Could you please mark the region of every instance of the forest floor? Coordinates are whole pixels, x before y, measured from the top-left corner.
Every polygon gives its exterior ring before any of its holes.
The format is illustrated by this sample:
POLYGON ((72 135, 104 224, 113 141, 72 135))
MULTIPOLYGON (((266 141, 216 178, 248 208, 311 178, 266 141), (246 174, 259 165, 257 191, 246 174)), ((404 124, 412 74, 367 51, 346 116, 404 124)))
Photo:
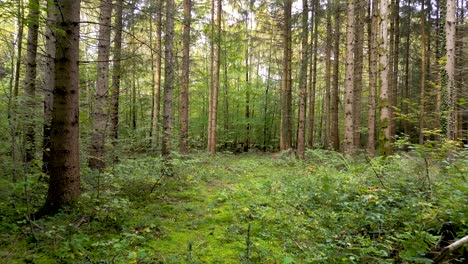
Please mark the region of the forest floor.
POLYGON ((438 232, 442 224, 450 221, 459 237, 467 233, 468 161, 466 157, 452 160, 450 166, 443 167, 441 162, 429 158, 428 167, 417 155, 403 154, 387 159, 358 159, 351 161, 336 153, 321 151, 309 151, 306 160, 301 161, 287 155, 255 154, 219 154, 213 157, 202 154, 189 157, 175 157, 169 174, 158 158, 140 157, 124 160, 99 176, 84 168, 82 179, 84 192, 76 205, 65 213, 32 222, 25 221, 20 216, 43 201, 46 186, 36 182, 34 173, 29 178, 29 182, 9 190, 2 181, 0 209, 3 215, 0 219, 0 258, 9 263, 277 263, 366 263, 427 262, 439 239, 438 232), (19 195, 24 188, 29 189, 26 196, 19 195))

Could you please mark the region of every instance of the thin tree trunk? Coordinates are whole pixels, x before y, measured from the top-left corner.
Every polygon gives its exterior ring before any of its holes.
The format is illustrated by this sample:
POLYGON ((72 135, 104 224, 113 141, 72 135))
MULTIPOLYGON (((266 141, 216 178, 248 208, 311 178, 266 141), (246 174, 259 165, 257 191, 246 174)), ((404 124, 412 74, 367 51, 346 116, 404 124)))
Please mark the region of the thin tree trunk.
POLYGON ((55 86, 55 59, 56 39, 53 27, 57 19, 57 11, 55 3, 49 1, 47 2, 46 45, 46 62, 44 74, 44 101, 43 105, 44 111, 43 136, 42 157, 42 171, 47 174, 49 173, 48 165, 50 161, 50 147, 51 121, 52 117, 53 95, 53 90, 55 86))
POLYGON ((29 0, 28 5, 28 29, 27 48, 24 84, 27 111, 25 115, 25 162, 29 163, 34 159, 36 150, 35 143, 35 134, 33 113, 35 112, 36 79, 37 68, 37 64, 36 60, 37 56, 38 34, 39 22, 39 0, 29 0))
POLYGON ((307 67, 309 54, 308 43, 308 12, 309 14, 308 2, 307 0, 303 0, 302 25, 302 53, 300 74, 299 85, 300 89, 299 110, 298 130, 297 145, 297 151, 296 153, 298 158, 304 158, 305 149, 306 131, 307 90, 307 67))
MULTIPOLYGON (((119 104, 120 86, 122 70, 121 67, 122 38, 123 16, 123 0, 117 0, 115 6, 115 34, 113 55, 114 63, 112 71, 111 96, 111 108, 110 112, 111 118, 111 125, 110 134, 114 148, 117 146, 118 135, 119 119, 119 104)), ((117 156, 114 156, 114 160, 116 160, 117 156)))
POLYGON ((105 139, 105 134, 107 122, 107 99, 108 91, 109 69, 110 45, 111 24, 112 8, 112 0, 100 0, 99 37, 98 52, 96 93, 94 103, 93 126, 90 149, 89 168, 102 171, 105 167, 104 151, 105 139))
POLYGON ((163 120, 163 130, 162 139, 161 152, 164 157, 168 157, 172 151, 171 145, 172 123, 172 94, 174 86, 175 72, 175 63, 173 42, 174 38, 174 15, 175 13, 174 0, 166 0, 166 21, 165 44, 165 58, 164 93, 163 120))
POLYGON ((292 51, 291 44, 291 18, 292 0, 286 0, 284 3, 283 47, 283 69, 281 87, 281 115, 280 138, 280 150, 286 150, 292 147, 292 106, 291 73, 291 55, 292 51))
POLYGON ((153 74, 155 80, 153 90, 153 96, 152 125, 152 147, 154 150, 159 143, 160 132, 159 131, 159 122, 160 118, 161 98, 160 94, 161 88, 161 80, 162 58, 162 18, 163 0, 157 1, 156 8, 156 38, 155 63, 154 61, 155 68, 153 74))
MULTIPOLYGON (((435 116, 435 122, 434 127, 436 131, 441 131, 441 117, 442 119, 441 110, 442 84, 442 74, 440 69, 438 63, 441 58, 441 48, 440 41, 442 29, 441 26, 441 0, 436 0, 436 37, 435 50, 436 48, 435 55, 435 60, 437 64, 436 73, 437 77, 436 93, 435 116)), ((436 140, 440 142, 440 133, 437 133, 436 140)))
POLYGON ((80 174, 79 151, 79 69, 78 65, 79 51, 80 0, 56 0, 62 15, 57 17, 57 29, 64 34, 57 34, 57 39, 55 65, 55 84, 52 113, 51 134, 51 156, 55 158, 50 160, 49 168, 50 172, 49 187, 46 201, 44 205, 35 215, 37 219, 43 215, 56 213, 61 208, 77 199, 80 194, 80 174))
POLYGON ((389 87, 388 72, 389 71, 388 64, 388 2, 384 0, 380 4, 380 32, 379 59, 380 81, 381 85, 379 105, 380 103, 380 130, 383 135, 379 137, 381 139, 379 145, 380 153, 385 156, 391 154, 392 150, 391 143, 391 137, 392 137, 390 129, 391 116, 390 93, 389 87))
POLYGON ((421 36, 421 83, 419 113, 420 113, 419 118, 419 145, 424 143, 425 121, 426 88, 426 47, 426 16, 425 1, 423 0, 421 10, 421 30, 422 28, 421 36))
MULTIPOLYGON (((250 128, 251 130, 250 123, 251 115, 250 104, 251 98, 250 92, 251 92, 250 69, 250 60, 249 45, 251 45, 250 41, 249 28, 249 23, 250 15, 249 10, 245 12, 245 33, 246 37, 245 46, 246 44, 245 53, 245 68, 246 96, 246 100, 245 117, 247 124, 246 129, 246 133, 244 145, 244 152, 248 152, 250 144, 250 128)), ((250 9, 250 3, 249 6, 250 9)))
POLYGON ((353 117, 353 139, 354 143, 353 144, 355 148, 360 148, 361 142, 361 126, 362 94, 362 90, 363 83, 362 79, 363 69, 363 50, 365 21, 365 13, 367 5, 367 1, 358 1, 356 8, 356 25, 354 29, 355 35, 356 36, 354 53, 355 63, 353 87, 354 88, 353 117))
MULTIPOLYGON (((393 43, 392 70, 391 82, 392 96, 392 100, 391 105, 395 108, 398 104, 398 84, 399 62, 400 35, 400 21, 399 10, 400 0, 395 0, 394 4, 394 8, 392 12, 393 16, 394 24, 393 32, 394 38, 393 43)), ((396 125, 395 116, 392 110, 392 116, 390 126, 391 124, 391 132, 392 136, 396 135, 396 125)), ((393 136, 391 140, 393 141, 393 136)))
POLYGON ((318 29, 319 19, 318 15, 319 5, 319 0, 313 0, 313 9, 312 13, 313 15, 313 45, 311 45, 313 56, 311 56, 311 62, 312 66, 309 73, 310 77, 310 81, 309 83, 310 87, 309 94, 309 114, 308 118, 309 120, 307 132, 308 132, 308 147, 313 149, 314 145, 314 139, 315 117, 315 105, 316 101, 315 98, 316 94, 317 78, 317 57, 318 29))
POLYGON ((446 23, 445 27, 446 35, 446 52, 447 62, 446 66, 447 78, 447 103, 448 109, 446 119, 446 136, 448 140, 455 140, 455 94, 456 90, 455 79, 455 68, 456 64, 455 57, 456 53, 455 49, 456 35, 456 0, 447 0, 446 12, 446 23))
POLYGON ((356 146, 354 146, 354 120, 353 116, 358 113, 354 113, 354 72, 355 36, 356 36, 354 28, 355 14, 355 4, 354 0, 349 0, 347 3, 347 16, 346 39, 346 70, 345 83, 345 122, 344 141, 343 150, 345 154, 351 154, 355 150, 356 146))
MULTIPOLYGON (((408 103, 409 97, 409 89, 410 67, 409 69, 410 55, 411 29, 412 11, 411 0, 408 0, 408 6, 409 12, 406 26, 408 27, 406 36, 405 51, 405 75, 403 91, 403 102, 402 106, 403 114, 404 116, 408 115, 409 111, 408 103)), ((404 118, 403 123, 403 130, 405 135, 409 135, 409 120, 404 118)))
POLYGON ((376 147, 375 141, 377 136, 375 135, 376 129, 376 97, 378 85, 378 69, 377 71, 378 63, 377 61, 378 59, 378 10, 379 0, 372 0, 372 7, 369 6, 369 12, 368 10, 369 17, 371 16, 368 32, 370 52, 369 59, 369 85, 368 108, 368 138, 367 151, 368 155, 373 156, 375 155, 376 147))
POLYGON ((341 34, 340 33, 341 20, 340 7, 340 0, 335 0, 335 19, 334 46, 333 77, 333 85, 331 97, 331 104, 332 126, 331 133, 333 148, 336 152, 340 150, 339 127, 339 73, 340 41, 341 34))
POLYGON ((326 33, 327 31, 326 42, 327 44, 325 53, 326 61, 325 93, 325 129, 324 144, 324 148, 326 149, 330 148, 331 142, 331 58, 332 36, 332 26, 331 22, 332 2, 334 0, 328 0, 327 7, 327 20, 326 33))
POLYGON ((186 154, 189 150, 188 140, 189 136, 188 134, 189 122, 189 102, 190 62, 190 34, 191 12, 191 0, 184 0, 184 15, 183 38, 183 51, 182 74, 182 87, 180 95, 180 152, 186 154))

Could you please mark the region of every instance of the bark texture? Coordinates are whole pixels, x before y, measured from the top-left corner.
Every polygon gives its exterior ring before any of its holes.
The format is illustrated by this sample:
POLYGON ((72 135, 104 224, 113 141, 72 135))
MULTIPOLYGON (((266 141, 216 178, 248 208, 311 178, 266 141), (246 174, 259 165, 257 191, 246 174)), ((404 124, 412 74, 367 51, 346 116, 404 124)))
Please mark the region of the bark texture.
POLYGON ((184 0, 184 14, 183 37, 183 50, 182 73, 182 86, 180 96, 180 152, 186 154, 189 150, 188 140, 189 136, 188 132, 189 124, 189 93, 190 71, 190 33, 191 11, 191 0, 184 0))
POLYGON ((104 149, 105 141, 105 136, 107 121, 107 105, 109 74, 110 41, 111 27, 112 5, 112 0, 100 0, 100 17, 98 52, 96 91, 94 102, 93 127, 89 156, 89 168, 102 171, 105 167, 104 149))
POLYGON ((174 0, 166 0, 166 21, 165 44, 165 63, 164 95, 163 118, 163 130, 162 139, 161 152, 164 157, 168 157, 172 151, 171 145, 172 123, 172 95, 174 86, 175 72, 175 68, 174 49, 173 45, 174 33, 174 12, 175 14, 174 0))
POLYGON ((291 82, 292 84, 291 75, 291 55, 292 51, 291 42, 291 18, 292 0, 285 0, 284 3, 283 40, 283 63, 281 87, 281 113, 280 136, 280 150, 286 150, 292 147, 292 95, 291 82))
POLYGON ((62 16, 57 16, 57 29, 65 33, 63 34, 57 34, 55 65, 55 82, 52 115, 51 130, 51 156, 55 158, 50 160, 49 167, 50 173, 48 194, 45 204, 35 216, 40 217, 46 214, 51 214, 55 213, 64 206, 70 204, 79 197, 80 193, 79 139, 79 69, 78 65, 79 53, 79 35, 80 7, 81 1, 77 0, 58 0, 56 2, 61 11, 62 16))

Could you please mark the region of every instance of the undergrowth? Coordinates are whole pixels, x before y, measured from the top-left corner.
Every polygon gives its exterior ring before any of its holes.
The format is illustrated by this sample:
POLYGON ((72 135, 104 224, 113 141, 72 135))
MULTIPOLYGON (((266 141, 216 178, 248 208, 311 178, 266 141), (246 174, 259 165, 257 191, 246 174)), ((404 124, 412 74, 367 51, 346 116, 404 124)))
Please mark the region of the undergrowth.
MULTIPOLYGON (((100 174, 82 169, 82 196, 75 205, 54 216, 30 222, 26 216, 38 208, 44 200, 47 186, 38 168, 30 170, 23 180, 14 184, 2 177, 0 187, 0 258, 7 263, 428 263, 439 240, 439 231, 442 224, 449 222, 454 225, 457 238, 467 234, 468 174, 467 152, 452 155, 450 159, 419 155, 417 151, 369 160, 363 157, 348 159, 337 153, 318 150, 307 151, 305 160, 298 160, 286 153, 274 155, 257 154, 235 155, 225 153, 214 156, 195 154, 189 157, 175 156, 172 161, 171 173, 166 173, 165 167, 159 158, 139 157, 124 160, 100 174)), ((464 261, 463 255, 452 256, 451 262, 464 261)))

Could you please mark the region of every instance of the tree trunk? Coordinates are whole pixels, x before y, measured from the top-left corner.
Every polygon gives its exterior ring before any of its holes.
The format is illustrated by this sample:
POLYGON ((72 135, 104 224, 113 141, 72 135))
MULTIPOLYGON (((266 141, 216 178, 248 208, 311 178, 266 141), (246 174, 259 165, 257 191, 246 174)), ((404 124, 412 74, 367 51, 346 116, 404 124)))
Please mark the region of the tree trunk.
POLYGON ((326 44, 327 42, 325 54, 326 62, 325 94, 325 129, 324 144, 324 148, 326 149, 330 148, 331 142, 331 58, 332 36, 332 26, 331 22, 332 2, 334 0, 328 0, 327 7, 327 23, 326 30, 327 34, 326 39, 326 44))
POLYGON ((155 61, 154 63, 155 67, 153 75, 155 80, 153 90, 153 95, 152 126, 152 140, 151 140, 153 150, 159 143, 159 137, 160 133, 159 126, 161 102, 161 98, 160 94, 161 88, 161 80, 162 58, 162 17, 163 1, 157 1, 156 8, 156 40, 155 61))
POLYGON ((174 4, 174 0, 166 0, 166 18, 165 51, 165 58, 164 93, 163 120, 163 130, 162 139, 161 152, 164 157, 169 157, 171 150, 172 118, 172 94, 174 86, 175 72, 175 63, 173 47, 174 31, 174 17, 175 11, 174 4))
POLYGON ((46 201, 44 205, 36 214, 36 218, 49 214, 57 213, 60 208, 73 202, 80 196, 80 174, 79 151, 79 69, 78 65, 79 53, 79 39, 80 5, 81 1, 77 0, 58 0, 57 3, 62 15, 57 17, 57 21, 56 28, 64 34, 57 34, 57 38, 55 64, 55 83, 52 113, 51 132, 51 158, 49 166, 50 172, 49 187, 46 201))
MULTIPOLYGON (((121 68, 121 50, 122 46, 123 8, 123 0, 117 0, 115 6, 115 34, 113 56, 113 60, 114 60, 112 72, 111 92, 111 108, 110 113, 111 117, 111 125, 110 134, 114 148, 117 146, 118 135, 119 119, 119 106, 120 84, 122 71, 121 68)), ((117 156, 114 156, 114 160, 116 160, 117 156)))
POLYGON ((391 143, 391 136, 392 138, 390 127, 391 118, 392 114, 391 113, 392 109, 390 103, 390 95, 388 75, 388 2, 384 0, 380 4, 380 28, 379 59, 380 81, 381 85, 380 96, 380 132, 384 134, 378 138, 380 139, 379 145, 380 153, 385 156, 391 154, 392 150, 391 143))
POLYGON ((351 154, 355 149, 354 142, 354 120, 353 116, 358 113, 354 113, 354 72, 355 36, 354 24, 355 16, 355 4, 354 0, 349 0, 347 3, 347 16, 346 39, 346 51, 345 96, 345 122, 344 141, 343 150, 345 154, 351 154))
POLYGON ((419 118, 419 144, 424 144, 425 120, 426 88, 426 43, 426 16, 425 1, 423 0, 421 10, 421 30, 422 28, 421 35, 421 83, 419 113, 420 113, 419 118))
POLYGON ((332 126, 331 133, 333 148, 336 152, 340 150, 339 127, 339 73, 340 39, 341 34, 340 33, 341 20, 340 7, 340 0, 335 0, 335 19, 334 46, 333 77, 333 85, 331 99, 331 104, 332 126))
MULTIPOLYGON (((405 49, 405 75, 403 91, 403 98, 402 111, 404 116, 407 116, 409 112, 409 88, 410 70, 409 66, 410 58, 411 28, 412 14, 411 10, 412 10, 411 2, 412 1, 408 0, 408 6, 409 12, 406 26, 408 27, 406 36, 405 49)), ((409 135, 409 121, 406 117, 403 121, 403 130, 405 135, 409 135)))
POLYGON ((367 151, 368 155, 373 156, 375 155, 376 146, 375 142, 376 136, 375 134, 376 130, 376 96, 378 88, 378 31, 379 31, 378 26, 378 17, 379 15, 378 10, 379 0, 372 0, 372 8, 369 8, 368 14, 371 16, 368 32, 370 52, 369 57, 369 86, 368 109, 368 138, 367 151))
POLYGON ((56 39, 53 27, 57 19, 57 11, 55 3, 49 1, 47 2, 46 45, 46 62, 44 74, 44 100, 43 104, 44 112, 43 135, 42 158, 42 170, 45 174, 49 173, 48 165, 50 161, 50 146, 51 122, 52 116, 53 94, 53 90, 55 86, 55 76, 54 72, 55 68, 55 64, 54 59, 55 59, 56 39))
POLYGON ((291 45, 291 18, 292 0, 285 0, 284 3, 283 47, 283 69, 281 87, 281 115, 280 138, 280 150, 286 150, 292 147, 292 100, 291 77, 291 56, 292 50, 291 45))
POLYGON ((310 79, 309 86, 310 84, 309 97, 309 114, 308 118, 309 120, 308 127, 307 131, 308 131, 308 148, 314 148, 314 138, 315 116, 315 102, 317 79, 317 57, 318 29, 319 19, 318 15, 319 5, 319 0, 313 0, 313 12, 312 10, 313 17, 313 45, 311 45, 313 56, 311 56, 311 60, 312 67, 310 67, 310 79))
POLYGON ((211 28, 211 53, 210 55, 211 65, 210 69, 211 73, 210 78, 211 80, 209 90, 209 115, 208 124, 209 122, 208 131, 208 152, 212 154, 216 154, 217 130, 217 111, 218 101, 219 81, 220 59, 221 26, 221 19, 222 5, 221 0, 217 0, 217 16, 216 35, 215 32, 215 22, 214 18, 215 12, 215 0, 212 0, 211 28))
POLYGON ((29 0, 28 7, 29 12, 28 15, 28 29, 27 48, 24 84, 27 111, 25 115, 25 162, 30 163, 34 158, 36 150, 35 143, 34 117, 32 116, 35 111, 36 80, 37 66, 36 58, 37 58, 38 33, 39 23, 39 0, 29 0))
POLYGON ((362 89, 363 83, 362 79, 363 69, 363 50, 364 36, 365 22, 364 24, 365 17, 365 13, 367 5, 367 1, 358 1, 355 7, 356 11, 355 13, 356 25, 354 29, 354 33, 356 38, 354 45, 355 46, 354 53, 355 63, 353 87, 354 88, 353 117, 353 132, 354 134, 353 139, 354 143, 353 144, 355 148, 360 148, 361 142, 361 127, 362 95, 362 89))
POLYGON ((89 165, 91 169, 102 171, 105 167, 104 151, 105 139, 105 134, 107 122, 107 99, 108 91, 109 69, 110 45, 111 24, 112 8, 112 0, 100 0, 100 17, 98 53, 97 72, 96 93, 94 103, 93 126, 93 130, 91 138, 89 165))
POLYGON ((183 38, 183 50, 182 73, 182 86, 180 96, 180 152, 184 154, 188 153, 189 149, 188 141, 189 135, 188 136, 189 120, 189 102, 190 62, 190 34, 191 12, 191 0, 184 0, 184 15, 183 38))
POLYGON ((446 21, 445 29, 446 33, 446 52, 447 62, 446 66, 447 80, 447 103, 448 109, 446 119, 446 136, 448 140, 455 140, 455 94, 456 90, 455 79, 455 69, 456 63, 455 59, 456 25, 456 0, 447 0, 446 21))
MULTIPOLYGON (((392 68, 391 85, 392 95, 391 100, 392 98, 391 105, 395 108, 398 104, 398 83, 399 61, 400 35, 400 18, 399 14, 400 8, 399 9, 400 0, 395 0, 392 12, 392 18, 394 21, 394 25, 392 35, 394 35, 393 41, 392 68)), ((390 126, 391 124, 391 133, 393 137, 396 133, 396 122, 394 116, 393 110, 392 115, 390 126)))
POLYGON ((307 88, 307 75, 309 51, 308 44, 308 16, 309 10, 307 0, 303 0, 302 25, 302 53, 300 75, 299 85, 300 89, 299 110, 298 130, 297 145, 297 157, 303 159, 305 151, 306 122, 307 88))

